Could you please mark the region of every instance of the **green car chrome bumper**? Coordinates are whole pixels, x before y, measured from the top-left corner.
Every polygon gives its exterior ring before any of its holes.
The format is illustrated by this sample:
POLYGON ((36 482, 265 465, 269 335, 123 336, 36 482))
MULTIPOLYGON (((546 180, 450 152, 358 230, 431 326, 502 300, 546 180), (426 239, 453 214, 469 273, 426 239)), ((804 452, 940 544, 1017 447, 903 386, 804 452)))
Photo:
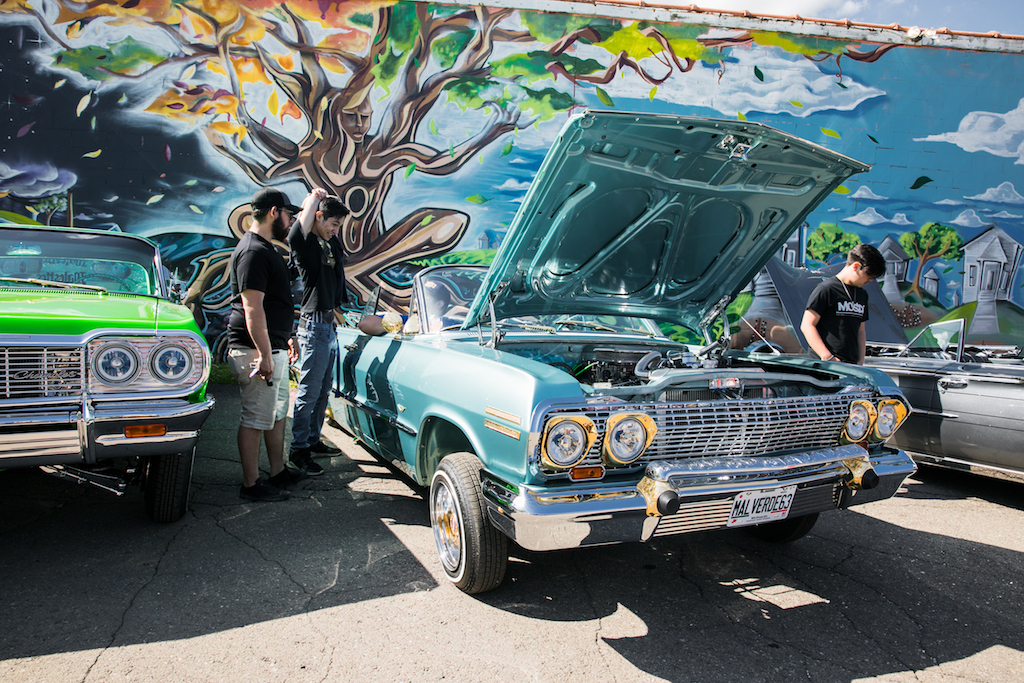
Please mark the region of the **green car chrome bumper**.
POLYGON ((82 405, 8 410, 0 419, 0 467, 27 466, 50 464, 93 464, 99 461, 122 457, 163 455, 190 451, 198 440, 200 428, 214 407, 215 400, 210 396, 203 401, 192 403, 184 399, 171 399, 104 402, 98 404, 84 401, 82 405), (154 426, 137 436, 130 436, 128 427, 154 426))

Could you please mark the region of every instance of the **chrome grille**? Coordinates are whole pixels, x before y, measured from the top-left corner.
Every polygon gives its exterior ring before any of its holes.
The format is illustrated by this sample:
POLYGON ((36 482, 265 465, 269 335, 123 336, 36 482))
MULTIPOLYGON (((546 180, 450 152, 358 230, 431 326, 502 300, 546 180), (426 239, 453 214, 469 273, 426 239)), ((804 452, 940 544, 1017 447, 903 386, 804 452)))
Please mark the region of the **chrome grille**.
POLYGON ((83 391, 84 361, 83 349, 79 347, 43 347, 0 347, 0 400, 33 399, 48 399, 80 396, 83 391))
POLYGON ((556 414, 584 414, 595 422, 599 435, 581 465, 602 465, 601 455, 606 421, 613 411, 644 412, 654 420, 658 428, 657 435, 648 450, 634 467, 656 460, 675 458, 755 455, 832 447, 837 445, 849 412, 849 402, 858 399, 870 399, 870 394, 843 394, 765 399, 723 400, 686 403, 655 403, 562 407, 549 411, 544 420, 556 414))

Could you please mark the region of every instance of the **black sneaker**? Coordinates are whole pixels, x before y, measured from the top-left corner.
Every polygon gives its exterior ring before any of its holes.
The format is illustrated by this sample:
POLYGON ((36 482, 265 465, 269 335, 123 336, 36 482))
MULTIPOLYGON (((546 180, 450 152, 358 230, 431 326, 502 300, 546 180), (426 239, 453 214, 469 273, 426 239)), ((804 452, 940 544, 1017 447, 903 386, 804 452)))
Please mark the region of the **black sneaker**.
POLYGON ((325 455, 336 455, 342 453, 341 449, 337 447, 332 443, 320 440, 309 448, 310 452, 314 454, 325 455))
POLYGON ((248 500, 260 502, 275 502, 287 500, 290 496, 290 492, 282 490, 260 478, 252 487, 240 486, 240 497, 248 500))
POLYGON ((286 465, 283 470, 276 475, 269 477, 267 481, 273 486, 282 490, 288 489, 297 484, 305 479, 307 475, 299 469, 286 465))
POLYGON ((324 469, 313 461, 309 449, 302 449, 302 450, 291 453, 289 458, 292 464, 300 470, 307 476, 317 476, 323 474, 324 469))

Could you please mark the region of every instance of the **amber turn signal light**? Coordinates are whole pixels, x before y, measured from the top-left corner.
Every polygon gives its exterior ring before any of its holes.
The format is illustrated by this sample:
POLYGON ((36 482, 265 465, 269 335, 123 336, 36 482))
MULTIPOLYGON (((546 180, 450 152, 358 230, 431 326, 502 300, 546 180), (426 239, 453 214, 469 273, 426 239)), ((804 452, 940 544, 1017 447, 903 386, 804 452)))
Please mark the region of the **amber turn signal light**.
POLYGON ((144 437, 163 436, 168 432, 165 424, 148 424, 146 425, 132 425, 124 427, 124 433, 125 437, 132 438, 144 437))

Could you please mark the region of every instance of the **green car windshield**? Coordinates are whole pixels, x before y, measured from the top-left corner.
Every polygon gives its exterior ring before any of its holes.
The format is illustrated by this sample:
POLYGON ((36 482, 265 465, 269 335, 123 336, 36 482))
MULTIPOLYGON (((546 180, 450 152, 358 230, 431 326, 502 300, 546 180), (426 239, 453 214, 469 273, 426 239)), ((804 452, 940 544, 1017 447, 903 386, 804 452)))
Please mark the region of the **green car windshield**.
POLYGON ((143 294, 156 294, 155 255, 153 247, 145 241, 125 238, 125 236, 101 233, 89 233, 56 229, 25 229, 6 226, 0 229, 0 287, 28 287, 97 290, 143 294))
MULTIPOLYGON (((419 279, 423 294, 423 316, 426 323, 424 331, 434 332, 459 328, 464 322, 471 303, 478 293, 487 270, 480 267, 451 266, 432 270, 421 275, 419 279)), ((584 330, 624 334, 637 334, 654 337, 663 335, 657 325, 648 319, 626 316, 582 314, 555 315, 534 315, 506 318, 499 321, 499 326, 510 331, 519 330, 550 333, 584 330)))

